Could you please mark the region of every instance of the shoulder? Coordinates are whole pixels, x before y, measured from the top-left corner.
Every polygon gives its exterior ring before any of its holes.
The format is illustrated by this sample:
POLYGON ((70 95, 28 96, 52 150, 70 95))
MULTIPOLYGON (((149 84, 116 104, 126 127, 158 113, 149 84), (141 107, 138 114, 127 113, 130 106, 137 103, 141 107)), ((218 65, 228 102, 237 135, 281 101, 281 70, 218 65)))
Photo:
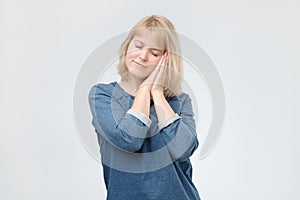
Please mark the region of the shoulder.
POLYGON ((89 96, 97 95, 101 94, 106 95, 111 95, 116 85, 116 82, 112 82, 110 83, 98 83, 92 86, 89 92, 89 96))
POLYGON ((167 96, 167 100, 169 104, 175 112, 180 113, 184 111, 182 110, 190 110, 192 107, 191 99, 189 95, 189 94, 183 92, 174 96, 168 97, 167 96))
POLYGON ((178 102, 183 103, 187 101, 191 101, 191 99, 188 93, 182 92, 181 93, 170 97, 167 97, 167 100, 170 101, 180 101, 178 102))
POLYGON ((90 91, 95 90, 101 91, 105 91, 109 92, 107 91, 112 91, 116 85, 116 82, 111 82, 109 83, 98 83, 92 86, 90 90, 90 91))

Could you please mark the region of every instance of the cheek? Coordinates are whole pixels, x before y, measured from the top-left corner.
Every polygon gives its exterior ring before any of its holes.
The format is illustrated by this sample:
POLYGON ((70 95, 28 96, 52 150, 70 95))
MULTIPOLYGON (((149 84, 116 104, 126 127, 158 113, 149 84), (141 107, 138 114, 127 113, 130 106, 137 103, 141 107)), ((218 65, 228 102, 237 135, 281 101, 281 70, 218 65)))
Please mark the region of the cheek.
POLYGON ((132 59, 130 55, 131 54, 126 54, 125 59, 125 64, 127 69, 129 70, 129 69, 131 65, 132 59))
POLYGON ((126 53, 126 58, 130 58, 133 57, 134 53, 134 51, 132 51, 128 50, 126 53))
POLYGON ((155 57, 151 59, 149 63, 151 63, 151 67, 154 68, 156 67, 159 62, 159 61, 161 57, 155 57))
POLYGON ((126 51, 126 58, 125 56, 126 62, 130 62, 131 61, 136 57, 137 51, 135 50, 131 50, 128 49, 127 53, 126 51))
POLYGON ((139 51, 138 47, 137 49, 133 44, 130 44, 128 47, 126 54, 132 57, 133 56, 137 55, 139 51))

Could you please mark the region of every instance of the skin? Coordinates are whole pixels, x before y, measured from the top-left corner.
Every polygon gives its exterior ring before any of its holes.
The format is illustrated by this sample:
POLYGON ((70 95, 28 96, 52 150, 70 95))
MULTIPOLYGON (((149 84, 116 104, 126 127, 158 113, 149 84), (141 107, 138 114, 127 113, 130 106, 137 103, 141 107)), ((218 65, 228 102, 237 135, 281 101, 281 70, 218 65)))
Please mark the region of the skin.
POLYGON ((166 51, 164 51, 160 44, 150 33, 144 33, 140 35, 133 38, 129 45, 128 50, 126 56, 126 65, 128 69, 128 80, 122 81, 119 85, 127 92, 135 96, 135 98, 131 108, 139 111, 143 113, 148 117, 150 113, 150 99, 152 99, 154 103, 155 108, 159 123, 163 122, 175 114, 173 110, 169 104, 166 100, 164 96, 164 81, 166 77, 166 70, 165 70, 168 58, 168 55, 166 51))

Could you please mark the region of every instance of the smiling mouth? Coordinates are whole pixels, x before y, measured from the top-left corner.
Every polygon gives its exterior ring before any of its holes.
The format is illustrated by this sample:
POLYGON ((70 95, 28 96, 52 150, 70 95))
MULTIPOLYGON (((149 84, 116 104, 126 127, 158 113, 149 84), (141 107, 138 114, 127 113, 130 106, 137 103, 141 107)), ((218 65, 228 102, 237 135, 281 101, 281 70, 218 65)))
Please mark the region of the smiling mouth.
POLYGON ((147 68, 147 67, 141 64, 140 63, 133 60, 133 62, 141 67, 147 68))

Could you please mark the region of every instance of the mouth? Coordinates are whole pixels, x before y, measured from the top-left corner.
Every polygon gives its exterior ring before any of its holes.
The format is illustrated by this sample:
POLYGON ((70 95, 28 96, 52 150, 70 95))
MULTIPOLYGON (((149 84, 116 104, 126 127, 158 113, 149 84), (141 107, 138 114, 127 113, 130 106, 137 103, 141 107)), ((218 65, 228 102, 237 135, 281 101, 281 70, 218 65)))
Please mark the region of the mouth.
POLYGON ((147 67, 134 60, 133 61, 134 63, 141 67, 147 68, 147 67))

